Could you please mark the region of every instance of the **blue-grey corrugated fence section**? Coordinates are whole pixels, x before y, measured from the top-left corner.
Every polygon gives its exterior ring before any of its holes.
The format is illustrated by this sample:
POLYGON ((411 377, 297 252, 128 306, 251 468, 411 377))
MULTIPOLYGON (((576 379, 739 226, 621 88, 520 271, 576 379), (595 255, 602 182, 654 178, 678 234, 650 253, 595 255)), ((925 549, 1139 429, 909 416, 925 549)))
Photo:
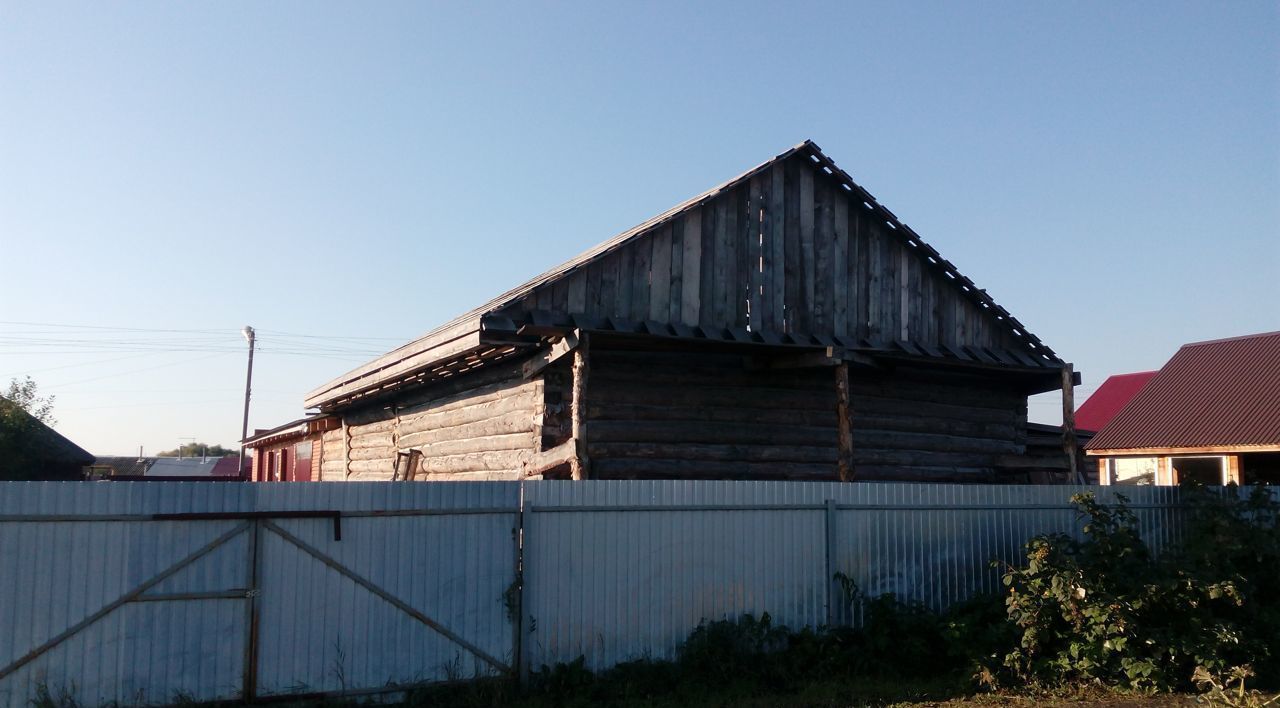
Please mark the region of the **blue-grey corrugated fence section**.
MULTIPOLYGON (((938 610, 978 592, 998 591, 1001 572, 991 561, 1018 562, 1024 542, 1035 534, 1057 531, 1078 533, 1079 525, 1068 498, 1080 491, 1095 491, 1105 501, 1117 490, 1109 487, 803 483, 763 482, 546 482, 526 485, 524 523, 525 541, 524 664, 533 669, 584 656, 592 669, 642 657, 667 658, 700 622, 768 612, 774 621, 794 628, 860 620, 836 574, 841 572, 868 596, 890 593, 938 610)), ((1122 488, 1138 516, 1143 534, 1158 550, 1176 533, 1176 488, 1122 488)))
POLYGON ((514 629, 505 602, 515 577, 518 485, 473 483, 418 485, 362 484, 104 483, 0 483, 0 706, 25 706, 40 686, 74 696, 82 705, 168 703, 179 697, 206 700, 240 698, 249 680, 257 696, 362 690, 496 672, 513 666, 514 629), (296 518, 297 512, 340 512, 340 542, 331 517, 296 518), (204 518, 154 519, 155 514, 194 514, 204 518), (199 555, 157 583, 157 576, 199 555))
POLYGON ((998 561, 1016 563, 1029 536, 1054 531, 1077 533, 1080 525, 1067 499, 1078 491, 1094 491, 1106 502, 1118 491, 1128 495, 1145 537, 1158 549, 1167 546, 1180 529, 1179 489, 1165 488, 982 486, 754 482, 596 482, 352 484, 116 483, 0 483, 0 706, 24 706, 40 686, 72 695, 84 705, 163 703, 180 696, 202 700, 363 691, 536 668, 584 656, 593 669, 640 657, 669 657, 699 622, 769 612, 776 622, 796 627, 861 621, 835 574, 846 576, 867 596, 888 593, 938 609, 979 592, 1000 590, 998 561))

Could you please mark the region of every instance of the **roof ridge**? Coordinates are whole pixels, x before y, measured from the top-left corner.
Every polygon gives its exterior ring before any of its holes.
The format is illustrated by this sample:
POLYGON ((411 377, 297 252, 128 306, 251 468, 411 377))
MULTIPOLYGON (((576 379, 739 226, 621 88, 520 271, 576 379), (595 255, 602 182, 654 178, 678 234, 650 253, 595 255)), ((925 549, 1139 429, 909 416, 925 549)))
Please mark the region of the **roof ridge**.
POLYGON ((1241 340, 1252 339, 1257 339, 1276 336, 1280 336, 1280 330, 1267 332, 1214 339, 1187 343, 1182 345, 1180 349, 1205 345, 1222 343, 1241 340))

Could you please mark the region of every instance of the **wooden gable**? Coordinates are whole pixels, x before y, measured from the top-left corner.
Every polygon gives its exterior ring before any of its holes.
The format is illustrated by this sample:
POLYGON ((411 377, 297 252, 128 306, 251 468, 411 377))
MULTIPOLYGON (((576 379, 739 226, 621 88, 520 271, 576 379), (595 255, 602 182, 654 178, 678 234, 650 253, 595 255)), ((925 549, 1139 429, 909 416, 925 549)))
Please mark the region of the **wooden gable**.
POLYGON ((806 143, 677 211, 652 222, 605 249, 571 263, 507 302, 496 312, 511 315, 535 310, 638 321, 650 321, 716 328, 744 328, 759 332, 797 333, 854 338, 878 346, 900 341, 924 345, 972 346, 1026 352, 1051 361, 1055 356, 986 295, 825 158, 812 144, 806 143))

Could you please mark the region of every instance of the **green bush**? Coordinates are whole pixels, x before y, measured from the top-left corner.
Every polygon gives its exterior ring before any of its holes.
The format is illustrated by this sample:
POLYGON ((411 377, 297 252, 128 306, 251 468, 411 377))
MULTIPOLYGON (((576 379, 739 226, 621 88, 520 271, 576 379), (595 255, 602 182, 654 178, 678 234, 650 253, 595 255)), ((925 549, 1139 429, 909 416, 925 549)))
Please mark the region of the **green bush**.
POLYGON ((1214 676, 1226 676, 1233 667, 1253 663, 1263 684, 1274 685, 1277 675, 1271 647, 1280 645, 1278 606, 1276 504, 1265 490, 1257 490, 1247 498, 1190 490, 1185 540, 1156 559, 1139 536, 1136 519, 1123 496, 1115 506, 1101 505, 1090 493, 1071 498, 1086 521, 1083 541, 1060 534, 1039 535, 1027 544, 1027 567, 1010 569, 1005 575, 1007 616, 1020 633, 1017 643, 1005 656, 1002 667, 1015 679, 1049 685, 1082 680, 1146 690, 1188 689, 1198 666, 1214 676))

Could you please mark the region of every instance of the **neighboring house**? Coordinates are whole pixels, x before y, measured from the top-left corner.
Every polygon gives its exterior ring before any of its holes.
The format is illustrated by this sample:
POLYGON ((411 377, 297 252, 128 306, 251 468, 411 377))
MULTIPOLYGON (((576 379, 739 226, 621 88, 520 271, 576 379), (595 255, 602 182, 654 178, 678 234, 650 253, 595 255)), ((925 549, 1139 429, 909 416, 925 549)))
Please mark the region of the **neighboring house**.
POLYGON ((190 457, 186 458, 114 456, 98 457, 90 469, 90 477, 96 479, 142 481, 196 481, 205 480, 226 481, 240 479, 237 469, 237 455, 217 457, 190 457))
POLYGON ((1213 485, 1231 483, 1245 484, 1280 483, 1280 332, 1185 344, 1087 444, 1087 454, 1096 460, 1102 484, 1145 484, 1174 485, 1191 481, 1213 485))
POLYGON ((341 421, 322 436, 322 479, 673 478, 994 482, 1066 479, 1068 456, 1028 455, 1027 396, 1077 384, 1065 362, 840 169, 811 142, 806 142, 604 243, 368 364, 323 385, 307 396, 306 405, 341 421))
POLYGON ((1109 376, 1075 413, 1075 425, 1078 430, 1096 432, 1100 430, 1128 403, 1157 372, 1150 371, 1109 376))
POLYGON ((28 413, 20 406, 0 396, 0 480, 84 480, 87 469, 94 461, 94 456, 28 413))
MULTIPOLYGON (((311 416, 267 430, 258 430, 243 443, 252 456, 251 481, 311 481, 320 479, 322 467, 325 463, 321 441, 322 434, 327 431, 340 429, 341 420, 331 416, 311 416)), ((332 461, 331 466, 341 470, 342 459, 332 461)))

